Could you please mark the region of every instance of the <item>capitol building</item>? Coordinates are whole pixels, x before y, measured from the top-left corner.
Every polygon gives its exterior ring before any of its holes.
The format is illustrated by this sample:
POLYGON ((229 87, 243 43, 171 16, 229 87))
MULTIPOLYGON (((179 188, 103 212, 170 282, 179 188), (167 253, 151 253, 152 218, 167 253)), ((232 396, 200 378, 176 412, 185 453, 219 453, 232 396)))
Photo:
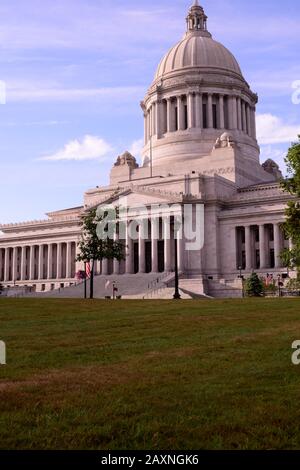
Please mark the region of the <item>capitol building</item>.
MULTIPOLYGON (((81 234, 80 217, 86 209, 120 202, 124 199, 133 211, 142 205, 148 207, 158 204, 176 204, 182 207, 186 204, 204 205, 204 247, 195 251, 188 251, 183 239, 177 244, 180 285, 186 295, 195 296, 228 297, 241 295, 240 274, 247 276, 254 271, 260 275, 273 274, 274 278, 287 272, 280 259, 282 248, 291 246, 279 227, 284 220, 284 211, 290 196, 281 190, 279 181, 282 175, 277 164, 271 160, 260 162, 260 151, 256 136, 256 108, 258 97, 247 82, 236 59, 228 49, 214 39, 209 31, 207 15, 196 0, 187 13, 186 31, 182 39, 169 50, 159 63, 153 80, 141 104, 144 129, 143 163, 139 165, 135 157, 127 151, 112 163, 109 186, 90 189, 85 192, 82 206, 48 213, 45 220, 5 225, 0 225, 0 283, 5 287, 10 286, 31 287, 38 292, 55 293, 58 289, 76 297, 76 273, 84 267, 75 261, 81 234)), ((164 236, 169 218, 160 218, 158 222, 158 236, 154 236, 154 227, 158 220, 149 219, 149 238, 145 240, 141 235, 138 240, 124 239, 124 261, 106 260, 97 261, 95 285, 115 279, 130 293, 130 285, 140 286, 140 294, 147 296, 147 290, 154 279, 164 280, 165 289, 160 289, 162 299, 174 280, 174 245, 169 237, 164 236)))

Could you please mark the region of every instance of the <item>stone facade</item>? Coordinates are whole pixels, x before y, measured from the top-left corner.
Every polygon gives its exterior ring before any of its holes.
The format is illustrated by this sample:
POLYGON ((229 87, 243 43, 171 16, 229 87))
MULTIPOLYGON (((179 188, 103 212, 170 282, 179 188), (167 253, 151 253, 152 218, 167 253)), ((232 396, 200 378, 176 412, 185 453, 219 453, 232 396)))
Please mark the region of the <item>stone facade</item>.
MULTIPOLYGON (((37 291, 52 290, 75 283, 75 273, 83 266, 75 261, 77 246, 80 237, 80 217, 83 211, 90 207, 112 204, 119 205, 124 201, 131 209, 132 221, 137 217, 139 207, 161 204, 190 204, 195 208, 197 203, 204 205, 204 246, 201 250, 189 252, 183 239, 177 243, 178 263, 182 279, 196 285, 197 293, 214 294, 235 288, 239 274, 248 275, 254 270, 263 275, 286 273, 279 256, 282 249, 291 243, 284 238, 280 225, 284 220, 284 210, 289 196, 281 191, 278 180, 282 176, 278 167, 271 159, 261 165, 259 159, 259 148, 256 138, 255 108, 258 98, 251 90, 243 76, 237 61, 225 47, 213 40, 207 29, 207 17, 196 1, 188 12, 186 33, 182 41, 172 48, 161 61, 153 81, 142 103, 145 128, 142 166, 138 165, 135 158, 127 152, 118 157, 111 171, 109 186, 91 189, 85 193, 83 206, 51 213, 46 220, 1 226, 3 234, 0 240, 0 282, 5 286, 35 286, 37 291)), ((175 244, 166 235, 170 229, 170 216, 148 219, 148 235, 144 238, 141 226, 138 239, 133 241, 127 232, 124 238, 125 261, 104 261, 97 263, 96 273, 105 276, 171 272, 174 267, 175 244)))

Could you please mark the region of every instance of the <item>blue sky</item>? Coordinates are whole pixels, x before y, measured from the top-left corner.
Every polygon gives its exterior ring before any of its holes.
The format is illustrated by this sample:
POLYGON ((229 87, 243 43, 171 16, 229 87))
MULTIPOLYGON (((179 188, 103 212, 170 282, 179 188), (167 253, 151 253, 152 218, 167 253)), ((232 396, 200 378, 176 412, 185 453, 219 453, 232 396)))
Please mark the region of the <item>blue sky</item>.
MULTIPOLYGON (((139 104, 151 82, 162 55, 181 38, 185 30, 185 17, 191 0, 113 1, 104 0, 0 0, 0 80, 7 84, 7 103, 0 106, 0 147, 1 177, 0 196, 1 200, 0 223, 44 218, 44 212, 81 205, 84 190, 107 183, 110 169, 118 154, 127 149, 138 155, 143 132, 142 112, 139 104)), ((245 78, 259 95, 258 116, 258 133, 262 151, 262 161, 271 156, 283 166, 283 156, 290 143, 300 132, 300 105, 292 102, 293 83, 300 80, 300 58, 299 37, 300 11, 296 0, 282 2, 267 0, 238 1, 234 0, 203 0, 202 4, 209 18, 208 27, 214 38, 222 43, 232 51, 241 65, 245 78)))

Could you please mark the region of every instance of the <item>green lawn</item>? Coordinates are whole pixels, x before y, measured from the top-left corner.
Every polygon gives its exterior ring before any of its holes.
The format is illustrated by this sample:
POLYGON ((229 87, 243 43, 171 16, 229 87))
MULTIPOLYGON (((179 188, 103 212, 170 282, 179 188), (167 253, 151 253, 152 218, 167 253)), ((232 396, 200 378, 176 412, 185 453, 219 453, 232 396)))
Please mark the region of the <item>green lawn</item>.
POLYGON ((8 366, 0 366, 0 449, 255 449, 300 449, 300 367, 291 364, 292 342, 300 337, 300 301, 296 299, 205 301, 102 301, 19 299, 15 300, 1 299, 0 304, 0 339, 6 341, 8 366))

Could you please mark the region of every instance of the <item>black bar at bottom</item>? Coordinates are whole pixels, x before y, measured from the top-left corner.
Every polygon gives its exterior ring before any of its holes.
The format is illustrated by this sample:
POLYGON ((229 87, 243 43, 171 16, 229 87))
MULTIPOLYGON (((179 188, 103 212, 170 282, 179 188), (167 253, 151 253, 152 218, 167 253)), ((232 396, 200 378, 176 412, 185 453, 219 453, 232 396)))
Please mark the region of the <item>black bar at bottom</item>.
POLYGON ((206 469, 213 465, 219 465, 222 467, 227 464, 234 468, 241 468, 241 465, 252 468, 258 464, 263 465, 272 464, 272 468, 287 468, 287 464, 299 463, 300 459, 300 451, 61 451, 0 451, 0 458, 1 468, 6 468, 2 466, 6 463, 12 464, 37 465, 46 464, 50 466, 58 464, 62 464, 71 465, 76 468, 112 468, 118 466, 135 469, 150 466, 171 467, 176 465, 187 466, 191 468, 201 468, 206 469))

